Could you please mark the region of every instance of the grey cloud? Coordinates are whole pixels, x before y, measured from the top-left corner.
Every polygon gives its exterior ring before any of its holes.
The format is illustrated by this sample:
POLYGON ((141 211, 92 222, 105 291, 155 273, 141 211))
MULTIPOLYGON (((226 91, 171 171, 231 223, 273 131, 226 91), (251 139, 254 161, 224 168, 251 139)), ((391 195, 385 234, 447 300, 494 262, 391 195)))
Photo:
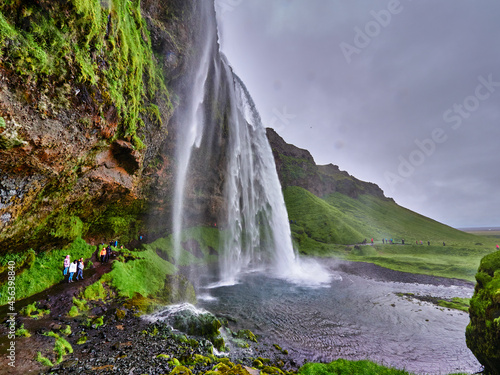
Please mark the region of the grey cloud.
POLYGON ((379 12, 387 8, 390 1, 272 0, 242 0, 234 9, 219 16, 222 48, 237 73, 249 88, 264 121, 273 125, 287 142, 309 150, 319 164, 334 163, 359 178, 377 183, 401 205, 454 226, 500 225, 500 196, 497 192, 500 181, 500 105, 500 87, 494 87, 488 98, 479 100, 478 108, 468 113, 456 130, 442 118, 445 111, 475 95, 478 78, 492 75, 494 82, 500 82, 500 51, 498 47, 500 3, 493 0, 474 2, 462 0, 422 1, 400 0, 401 12, 392 16, 390 21, 348 64, 339 45, 343 42, 354 44, 355 28, 363 29, 374 17, 372 11, 379 12), (389 185, 384 175, 387 171, 396 173, 401 157, 406 158, 418 148, 415 141, 429 139, 436 128, 442 128, 446 137, 413 173, 395 185, 389 185), (285 122, 277 121, 275 112, 285 110, 292 116, 285 122))

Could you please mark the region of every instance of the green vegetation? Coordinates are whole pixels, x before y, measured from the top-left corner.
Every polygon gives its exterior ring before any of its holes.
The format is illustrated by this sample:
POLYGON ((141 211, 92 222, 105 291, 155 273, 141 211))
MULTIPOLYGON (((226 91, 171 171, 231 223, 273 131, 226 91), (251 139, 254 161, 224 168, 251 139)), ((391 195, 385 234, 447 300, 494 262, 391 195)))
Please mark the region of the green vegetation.
MULTIPOLYGON (((29 91, 26 95, 36 102, 41 113, 48 113, 69 107, 76 88, 84 85, 88 98, 99 111, 97 118, 105 119, 111 124, 117 116, 121 122, 120 135, 131 139, 137 148, 145 147, 136 132, 143 122, 141 112, 156 115, 154 108, 148 102, 161 95, 168 97, 161 69, 153 55, 148 31, 141 15, 139 0, 109 0, 109 6, 105 6, 98 0, 72 0, 65 2, 42 1, 20 5, 17 0, 7 0, 0 5, 0 56, 3 65, 20 76, 29 91), (30 90, 31 83, 37 83, 38 90, 30 90), (110 108, 117 108, 115 116, 110 115, 110 108)), ((162 121, 155 116, 155 122, 162 121)))
MULTIPOLYGON (((194 302, 194 289, 186 280, 179 276, 174 276, 178 269, 174 263, 174 253, 171 236, 165 238, 161 238, 149 244, 144 244, 139 251, 131 252, 127 250, 123 251, 119 261, 113 263, 112 271, 101 278, 100 283, 104 282, 116 290, 119 296, 130 298, 141 304, 144 302, 137 294, 146 298, 158 298, 163 301, 178 301, 184 298, 194 302), (176 289, 184 295, 171 295, 175 292, 169 286, 174 284, 178 287, 176 289)), ((181 237, 183 241, 191 241, 199 246, 204 258, 198 258, 190 252, 182 249, 177 266, 185 266, 195 264, 199 264, 205 260, 216 259, 214 255, 210 256, 210 248, 218 248, 218 230, 214 228, 196 227, 185 230, 181 237)), ((84 299, 90 299, 84 295, 84 299)))
POLYGON ((54 337, 55 339, 54 353, 56 354, 56 362, 57 364, 62 362, 63 358, 66 354, 70 354, 74 352, 72 347, 67 340, 61 337, 57 334, 51 331, 50 331, 44 334, 45 336, 54 337))
MULTIPOLYGON (((97 281, 89 286, 81 293, 80 297, 84 300, 88 301, 105 300, 108 295, 108 293, 105 287, 104 287, 102 279, 98 281, 97 281)), ((79 303, 77 301, 76 304, 74 299, 73 301, 78 307, 79 303)), ((80 305, 79 309, 84 306, 80 305)))
POLYGON ((53 367, 54 366, 52 362, 47 358, 41 355, 41 352, 37 352, 37 354, 35 358, 35 360, 39 362, 45 366, 49 367, 53 367))
POLYGON ((70 309, 68 313, 68 316, 71 317, 75 317, 79 315, 79 311, 77 307, 78 306, 73 305, 70 309))
POLYGON ((20 310, 20 314, 34 319, 38 319, 46 315, 50 314, 50 310, 46 310, 37 308, 37 303, 36 301, 26 306, 22 309, 20 310))
POLYGON ((327 364, 309 363, 300 368, 299 373, 301 375, 348 375, 352 374, 381 375, 408 375, 408 372, 401 370, 388 369, 368 361, 349 361, 341 359, 327 364))
POLYGON ((477 282, 474 294, 470 302, 469 314, 471 319, 469 324, 466 329, 466 339, 467 345, 482 365, 491 371, 500 369, 500 354, 498 350, 500 346, 500 250, 484 257, 481 261, 476 277, 477 282))
MULTIPOLYGON (((16 299, 22 299, 31 296, 48 288, 64 280, 63 271, 63 261, 66 255, 70 255, 71 259, 78 259, 82 257, 85 259, 90 258, 96 247, 88 245, 82 238, 78 238, 65 249, 58 249, 43 253, 37 255, 33 262, 31 267, 20 274, 16 275, 16 299)), ((0 305, 7 304, 7 283, 3 283, 0 287, 0 305)))
POLYGON ((65 327, 60 329, 60 332, 65 335, 67 336, 71 334, 72 333, 71 328, 71 326, 69 325, 65 325, 65 327))
POLYGON ((81 335, 83 336, 80 336, 76 343, 78 345, 82 345, 86 343, 87 341, 87 336, 85 335, 81 335))
MULTIPOLYGON (((177 271, 176 267, 172 264, 159 257, 152 248, 147 248, 146 250, 139 253, 140 258, 127 262, 114 262, 113 267, 111 272, 103 276, 101 280, 107 283, 118 291, 118 295, 130 298, 134 296, 135 293, 139 293, 144 296, 154 295, 158 293, 164 286, 165 275, 172 275, 177 271)), ((99 281, 98 285, 103 285, 99 281)))
MULTIPOLYGON (((308 363, 301 367, 298 372, 299 375, 379 375, 412 375, 412 373, 402 370, 385 367, 366 360, 356 361, 351 361, 340 359, 327 364, 313 363, 308 363)), ((461 373, 449 374, 452 375, 468 375, 461 373)))
POLYGON ((356 199, 337 193, 322 199, 299 187, 289 187, 283 192, 289 215, 294 242, 302 254, 317 256, 333 256, 348 260, 368 262, 399 271, 462 279, 473 281, 477 268, 482 257, 494 250, 494 241, 485 237, 479 237, 449 227, 401 207, 389 200, 385 200, 369 195, 362 195, 356 199), (365 238, 369 242, 372 237, 375 241, 375 246, 348 247, 339 245, 361 243, 365 238), (382 238, 393 239, 394 244, 382 244, 382 238), (405 239, 405 245, 401 246, 402 239, 405 239), (427 245, 428 240, 432 245, 427 245))
POLYGON ((15 332, 15 336, 20 337, 31 337, 31 335, 29 331, 25 328, 24 327, 24 322, 15 332))
POLYGON ((441 300, 438 303, 439 306, 452 309, 460 310, 466 312, 468 312, 470 305, 470 299, 466 298, 464 298, 454 297, 451 301, 441 300))

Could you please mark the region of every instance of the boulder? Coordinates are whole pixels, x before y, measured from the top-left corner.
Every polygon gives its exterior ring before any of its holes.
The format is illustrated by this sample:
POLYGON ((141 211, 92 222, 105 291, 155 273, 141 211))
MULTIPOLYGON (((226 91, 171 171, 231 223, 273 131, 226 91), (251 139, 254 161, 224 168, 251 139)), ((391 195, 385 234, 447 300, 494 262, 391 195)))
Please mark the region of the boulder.
POLYGON ((469 348, 484 367, 487 373, 496 374, 500 374, 500 329, 500 250, 484 257, 481 261, 476 277, 477 282, 474 293, 470 303, 469 316, 470 314, 470 322, 466 329, 466 343, 469 348))

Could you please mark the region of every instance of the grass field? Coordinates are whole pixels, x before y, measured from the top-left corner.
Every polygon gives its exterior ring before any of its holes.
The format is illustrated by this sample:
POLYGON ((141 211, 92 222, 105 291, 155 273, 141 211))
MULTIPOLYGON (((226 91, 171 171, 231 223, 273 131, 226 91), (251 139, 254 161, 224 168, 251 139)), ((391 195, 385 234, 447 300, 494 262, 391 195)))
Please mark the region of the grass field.
POLYGON ((497 238, 490 236, 480 236, 455 229, 399 206, 391 200, 385 200, 369 195, 363 195, 355 199, 339 193, 334 193, 322 199, 299 187, 288 187, 284 192, 294 241, 301 254, 317 256, 332 256, 354 261, 368 262, 399 271, 461 279, 473 281, 482 257, 496 250, 497 238), (346 245, 358 244, 366 239, 369 244, 372 237, 375 245, 362 246, 355 248, 346 245), (382 239, 393 240, 393 244, 383 244, 382 239), (405 246, 401 245, 404 238, 405 246))

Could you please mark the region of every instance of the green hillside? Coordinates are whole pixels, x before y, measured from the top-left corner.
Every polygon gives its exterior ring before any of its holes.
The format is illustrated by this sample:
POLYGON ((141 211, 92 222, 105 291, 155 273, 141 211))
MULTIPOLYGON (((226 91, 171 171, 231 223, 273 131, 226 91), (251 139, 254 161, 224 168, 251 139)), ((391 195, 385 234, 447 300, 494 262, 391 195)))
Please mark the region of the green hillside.
POLYGON ((370 262, 392 269, 408 272, 459 278, 473 281, 481 258, 495 249, 494 239, 466 233, 450 227, 399 206, 395 202, 370 195, 360 195, 355 199, 339 193, 333 193, 322 199, 300 187, 292 186, 283 190, 290 221, 294 241, 301 254, 320 256, 334 256, 350 260, 370 262), (346 246, 360 243, 365 239, 369 242, 374 239, 375 246, 346 246), (394 244, 382 244, 382 238, 393 239, 394 244), (405 239, 405 247, 400 244, 405 239))

